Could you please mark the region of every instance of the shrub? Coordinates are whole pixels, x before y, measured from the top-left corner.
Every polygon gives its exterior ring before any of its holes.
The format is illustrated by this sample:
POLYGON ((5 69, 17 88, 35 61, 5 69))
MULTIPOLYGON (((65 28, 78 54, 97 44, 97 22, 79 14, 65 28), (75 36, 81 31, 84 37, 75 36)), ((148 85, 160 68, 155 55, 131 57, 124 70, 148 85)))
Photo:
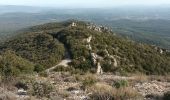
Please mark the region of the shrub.
POLYGON ((96 83, 94 86, 90 87, 89 91, 92 92, 92 95, 90 95, 90 99, 93 100, 114 100, 114 96, 112 92, 114 91, 112 87, 109 85, 108 85, 101 83, 96 83))
POLYGON ((97 84, 95 85, 94 86, 90 91, 91 93, 92 91, 92 95, 90 95, 90 97, 91 99, 89 100, 142 100, 142 96, 138 94, 138 92, 133 89, 134 88, 128 87, 114 88, 108 85, 104 84, 97 84))
POLYGON ((126 87, 128 86, 128 81, 124 80, 118 80, 120 81, 116 81, 113 86, 117 88, 126 87))
POLYGON ((15 86, 16 87, 19 89, 21 88, 25 90, 29 89, 28 88, 28 83, 26 81, 22 80, 18 82, 17 82, 15 86))
POLYGON ((169 91, 165 93, 164 94, 163 100, 170 100, 170 91, 169 91))
POLYGON ((113 95, 114 95, 115 100, 143 100, 142 97, 137 91, 130 87, 124 87, 122 88, 116 89, 113 95))
POLYGON ((34 67, 33 63, 32 63, 29 61, 15 54, 15 52, 8 50, 4 52, 0 60, 0 73, 3 77, 5 79, 9 79, 11 77, 16 77, 22 74, 26 74, 34 72, 33 71, 34 67))
POLYGON ((49 97, 51 92, 53 91, 53 86, 50 84, 43 82, 45 83, 41 83, 35 82, 33 85, 33 91, 32 95, 39 97, 49 97))
MULTIPOLYGON (((52 36, 44 32, 38 33, 30 32, 26 34, 20 34, 19 36, 12 38, 8 41, 5 42, 1 50, 4 49, 2 50, 6 49, 16 51, 16 54, 21 56, 21 57, 26 59, 31 62, 40 64, 46 67, 47 68, 52 66, 59 62, 64 57, 64 53, 65 49, 64 50, 64 45, 61 43, 56 39, 52 36)), ((16 60, 19 61, 21 60, 16 60)))
POLYGON ((37 63, 34 67, 34 71, 38 73, 41 72, 45 69, 42 65, 38 64, 37 63))
POLYGON ((69 68, 61 65, 59 66, 58 66, 52 71, 59 72, 64 72, 69 71, 69 68))
POLYGON ((89 87, 93 85, 97 82, 97 80, 95 76, 91 74, 90 74, 86 76, 85 75, 84 81, 83 79, 82 83, 85 88, 89 87))

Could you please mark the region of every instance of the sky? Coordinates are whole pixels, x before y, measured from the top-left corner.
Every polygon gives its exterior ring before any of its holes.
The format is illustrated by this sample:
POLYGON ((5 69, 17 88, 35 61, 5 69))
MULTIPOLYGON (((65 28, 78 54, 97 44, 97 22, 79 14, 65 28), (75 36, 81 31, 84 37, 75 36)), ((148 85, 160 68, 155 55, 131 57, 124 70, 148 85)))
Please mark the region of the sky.
POLYGON ((152 6, 159 5, 163 5, 167 4, 166 5, 170 4, 170 0, 0 0, 0 5, 20 5, 31 6, 35 6, 52 7, 71 7, 80 8, 78 7, 86 8, 90 8, 107 7, 121 6, 128 5, 141 5, 152 6))

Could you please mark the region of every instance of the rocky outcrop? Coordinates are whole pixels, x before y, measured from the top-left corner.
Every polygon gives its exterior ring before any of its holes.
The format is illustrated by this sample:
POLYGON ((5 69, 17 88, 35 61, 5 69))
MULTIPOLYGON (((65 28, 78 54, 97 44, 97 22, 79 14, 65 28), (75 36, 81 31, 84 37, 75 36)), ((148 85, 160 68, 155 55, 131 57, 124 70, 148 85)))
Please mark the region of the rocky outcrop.
POLYGON ((73 27, 76 27, 78 25, 74 22, 71 22, 73 23, 69 26, 73 27))
POLYGON ((114 62, 113 63, 114 67, 118 67, 118 63, 116 58, 114 56, 110 56, 110 58, 112 58, 114 62))
POLYGON ((92 36, 91 36, 86 39, 87 43, 90 43, 92 39, 92 36))
POLYGON ((91 53, 92 61, 93 59, 93 64, 97 64, 98 63, 98 59, 99 61, 103 59, 103 58, 95 53, 91 53))
MULTIPOLYGON (((109 58, 113 60, 113 66, 116 67, 118 66, 118 63, 116 57, 109 54, 109 53, 106 49, 105 51, 106 53, 109 58)), ((111 63, 112 63, 112 62, 111 61, 111 63)))
POLYGON ((103 58, 94 53, 91 53, 91 55, 94 66, 96 66, 97 70, 97 72, 95 73, 99 74, 103 74, 103 72, 100 62, 103 58))
POLYGON ((92 40, 92 36, 89 37, 83 41, 87 42, 87 43, 86 47, 90 50, 92 50, 92 48, 90 44, 91 40, 92 40))
MULTIPOLYGON (((101 65, 99 61, 102 59, 103 59, 103 58, 99 56, 95 53, 91 53, 91 57, 93 62, 94 66, 96 66, 97 70, 96 73, 98 74, 102 74, 103 72, 101 65)), ((92 48, 90 44, 92 39, 92 36, 89 36, 86 40, 85 38, 85 42, 89 43, 85 46, 90 50, 90 53, 92 49, 92 48)))
POLYGON ((107 27, 102 26, 98 26, 94 24, 90 23, 92 24, 88 24, 87 27, 89 29, 94 30, 100 32, 108 32, 109 33, 113 31, 107 27))
POLYGON ((89 49, 87 50, 92 50, 92 48, 90 44, 89 44, 85 46, 89 49))
POLYGON ((102 68, 100 64, 100 62, 98 62, 97 65, 97 74, 103 74, 103 72, 102 68))

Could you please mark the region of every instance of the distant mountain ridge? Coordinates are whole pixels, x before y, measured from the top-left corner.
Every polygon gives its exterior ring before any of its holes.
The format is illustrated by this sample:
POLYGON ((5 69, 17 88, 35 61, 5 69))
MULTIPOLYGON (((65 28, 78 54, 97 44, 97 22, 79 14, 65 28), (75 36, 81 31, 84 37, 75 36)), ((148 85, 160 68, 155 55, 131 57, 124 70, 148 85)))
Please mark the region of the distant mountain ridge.
POLYGON ((12 6, 8 5, 10 6, 4 6, 1 8, 0 25, 0 41, 6 40, 6 36, 8 39, 11 35, 16 33, 15 31, 32 26, 51 22, 58 22, 70 19, 75 19, 79 20, 88 21, 102 25, 107 26, 112 28, 114 32, 123 36, 134 40, 138 42, 147 43, 154 45, 161 46, 159 47, 170 49, 170 41, 169 36, 170 38, 170 26, 170 8, 167 6, 159 7, 148 7, 144 8, 140 7, 127 7, 129 8, 123 7, 118 8, 100 9, 73 9, 61 8, 63 9, 55 8, 34 7, 24 6, 12 6))

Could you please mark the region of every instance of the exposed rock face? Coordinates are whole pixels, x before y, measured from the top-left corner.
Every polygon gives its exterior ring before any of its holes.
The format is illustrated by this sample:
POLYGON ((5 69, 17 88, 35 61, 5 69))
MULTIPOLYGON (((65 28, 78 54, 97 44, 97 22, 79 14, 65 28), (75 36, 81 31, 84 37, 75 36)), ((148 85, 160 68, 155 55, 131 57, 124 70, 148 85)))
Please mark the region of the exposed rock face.
MULTIPOLYGON (((92 56, 93 63, 96 67, 97 68, 97 72, 95 73, 100 74, 104 73, 103 72, 100 62, 99 62, 96 60, 101 60, 103 58, 94 53, 91 53, 91 58, 92 56)), ((91 36, 87 38, 86 41, 88 44, 88 45, 85 46, 90 50, 92 50, 92 48, 90 44, 91 40, 92 40, 92 36, 91 36)))
POLYGON ((113 65, 115 66, 113 67, 118 67, 118 63, 115 57, 114 56, 110 56, 113 60, 114 61, 113 65))
POLYGON ((88 37, 86 41, 88 42, 86 43, 90 43, 92 39, 92 36, 88 37))
POLYGON ((93 63, 97 68, 97 72, 95 73, 100 74, 104 73, 103 72, 100 62, 98 62, 103 59, 103 58, 94 53, 91 53, 92 58, 93 62, 93 63), (99 60, 99 61, 98 61, 98 60, 99 60))
POLYGON ((92 50, 92 48, 90 44, 91 40, 92 40, 92 36, 91 36, 86 39, 85 40, 88 44, 85 46, 90 50, 92 50))
POLYGON ((97 65, 97 74, 103 74, 103 71, 101 67, 100 62, 98 62, 97 65))
POLYGON ((100 32, 102 32, 100 27, 95 27, 94 30, 100 32))
POLYGON ((71 27, 76 27, 78 25, 74 22, 72 22, 71 27))
POLYGON ((97 64, 97 60, 101 60, 104 59, 95 53, 91 53, 92 61, 93 59, 93 64, 97 64))
MULTIPOLYGON (((117 68, 118 64, 116 57, 113 56, 109 54, 109 53, 106 49, 105 51, 106 53, 109 58, 113 59, 114 63, 113 64, 115 68, 116 66, 117 68)), ((112 63, 112 62, 111 61, 111 63, 112 63)))
POLYGON ((19 89, 17 94, 20 95, 27 95, 27 91, 26 91, 23 89, 19 89))
POLYGON ((92 50, 92 48, 90 44, 86 45, 86 47, 90 50, 92 50))
POLYGON ((102 26, 98 26, 94 24, 89 24, 88 23, 87 28, 93 30, 100 32, 109 32, 109 33, 113 31, 107 27, 102 26))

